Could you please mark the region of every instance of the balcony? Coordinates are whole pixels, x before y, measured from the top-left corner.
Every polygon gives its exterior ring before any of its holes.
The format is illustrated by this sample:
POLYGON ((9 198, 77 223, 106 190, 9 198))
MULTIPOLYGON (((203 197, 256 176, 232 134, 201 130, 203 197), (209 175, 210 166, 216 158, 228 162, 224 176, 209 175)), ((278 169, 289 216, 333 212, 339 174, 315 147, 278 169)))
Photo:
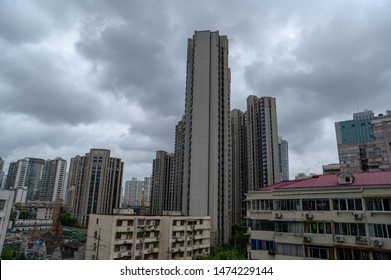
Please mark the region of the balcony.
POLYGON ((132 240, 128 239, 115 239, 114 242, 115 245, 130 244, 132 243, 132 240))

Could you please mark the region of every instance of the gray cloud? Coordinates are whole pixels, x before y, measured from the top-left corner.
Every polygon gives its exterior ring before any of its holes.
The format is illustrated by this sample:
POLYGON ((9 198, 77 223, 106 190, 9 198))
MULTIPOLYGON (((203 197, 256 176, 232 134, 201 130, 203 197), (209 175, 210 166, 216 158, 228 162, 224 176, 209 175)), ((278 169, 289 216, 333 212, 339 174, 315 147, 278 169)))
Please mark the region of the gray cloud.
POLYGON ((128 1, 28 1, 22 5, 7 1, 0 1, 0 135, 10 135, 0 140, 0 155, 9 162, 25 156, 48 158, 61 156, 67 159, 77 154, 85 154, 93 147, 107 148, 125 161, 125 178, 149 176, 155 151, 161 149, 172 150, 175 127, 184 111, 187 38, 192 37, 194 30, 219 30, 220 34, 228 36, 230 44, 230 64, 232 72, 231 107, 244 110, 246 97, 250 94, 277 97, 279 134, 289 141, 291 160, 291 175, 301 172, 319 172, 322 164, 337 160, 333 122, 351 117, 353 112, 367 108, 379 114, 389 109, 391 81, 391 59, 388 54, 391 47, 391 6, 387 1, 295 1, 294 5, 289 1, 137 1, 128 1))

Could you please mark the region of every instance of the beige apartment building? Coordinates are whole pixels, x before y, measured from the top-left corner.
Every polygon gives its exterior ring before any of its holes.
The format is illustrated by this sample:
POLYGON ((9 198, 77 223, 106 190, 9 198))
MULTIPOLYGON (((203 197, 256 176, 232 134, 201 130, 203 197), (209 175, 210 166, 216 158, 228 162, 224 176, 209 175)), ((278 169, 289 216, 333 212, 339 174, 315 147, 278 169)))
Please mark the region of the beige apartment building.
POLYGON ((116 214, 106 215, 91 214, 88 229, 86 248, 86 259, 115 260, 189 260, 198 255, 203 255, 210 252, 210 233, 211 229, 210 218, 206 216, 175 216, 171 215, 155 216, 137 216, 130 214, 125 214, 125 210, 121 209, 116 214))
POLYGON ((373 259, 378 260, 391 259, 391 171, 348 174, 344 173, 339 175, 331 174, 315 176, 299 181, 291 181, 283 182, 247 193, 247 209, 248 229, 250 237, 249 254, 249 259, 282 259, 286 260, 295 259, 361 259, 373 259))
POLYGON ((228 65, 228 36, 221 36, 218 31, 214 32, 207 31, 196 31, 193 37, 188 39, 186 89, 183 149, 183 165, 182 212, 189 216, 211 216, 211 226, 212 244, 216 245, 229 242, 231 227, 231 215, 230 148, 230 69, 228 65))

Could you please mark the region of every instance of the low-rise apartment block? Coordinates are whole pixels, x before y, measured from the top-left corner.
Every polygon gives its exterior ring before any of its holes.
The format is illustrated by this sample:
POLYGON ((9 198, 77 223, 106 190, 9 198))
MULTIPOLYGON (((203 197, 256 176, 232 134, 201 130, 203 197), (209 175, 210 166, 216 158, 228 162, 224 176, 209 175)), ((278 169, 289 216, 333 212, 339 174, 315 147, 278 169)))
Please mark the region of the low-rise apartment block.
POLYGON ((391 260, 391 172, 368 172, 352 174, 344 173, 338 175, 331 174, 314 176, 300 181, 282 182, 247 194, 247 216, 250 236, 249 255, 251 259, 348 259, 373 259, 377 260, 386 259, 391 260))
POLYGON ((121 213, 110 215, 105 215, 91 214, 88 229, 86 248, 86 259, 121 260, 125 259, 134 260, 150 260, 191 259, 198 255, 203 255, 209 253, 210 249, 210 217, 206 216, 176 216, 170 215, 164 216, 138 216, 127 214, 121 213))

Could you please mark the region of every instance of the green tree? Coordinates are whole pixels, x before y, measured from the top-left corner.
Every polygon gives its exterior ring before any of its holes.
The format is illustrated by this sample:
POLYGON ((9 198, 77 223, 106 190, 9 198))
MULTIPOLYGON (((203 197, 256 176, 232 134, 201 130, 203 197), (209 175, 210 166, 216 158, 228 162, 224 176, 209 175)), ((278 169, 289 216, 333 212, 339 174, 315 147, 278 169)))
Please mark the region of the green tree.
POLYGON ((72 213, 68 212, 66 212, 61 215, 61 221, 62 225, 67 226, 74 227, 76 224, 76 220, 77 219, 73 218, 72 213))
POLYGON ((246 256, 247 254, 248 235, 247 234, 247 225, 245 221, 241 222, 232 226, 232 236, 230 241, 230 245, 234 247, 241 255, 246 256))
POLYGON ((12 247, 6 246, 4 246, 2 251, 1 254, 1 259, 4 260, 11 260, 13 257, 13 251, 12 247))
POLYGON ((19 219, 27 219, 29 218, 29 214, 28 211, 25 210, 21 210, 19 214, 19 219))
POLYGON ((221 246, 213 247, 211 250, 210 254, 206 255, 195 256, 196 261, 197 260, 239 260, 243 259, 243 258, 240 252, 234 248, 230 246, 224 245, 226 246, 221 246))

